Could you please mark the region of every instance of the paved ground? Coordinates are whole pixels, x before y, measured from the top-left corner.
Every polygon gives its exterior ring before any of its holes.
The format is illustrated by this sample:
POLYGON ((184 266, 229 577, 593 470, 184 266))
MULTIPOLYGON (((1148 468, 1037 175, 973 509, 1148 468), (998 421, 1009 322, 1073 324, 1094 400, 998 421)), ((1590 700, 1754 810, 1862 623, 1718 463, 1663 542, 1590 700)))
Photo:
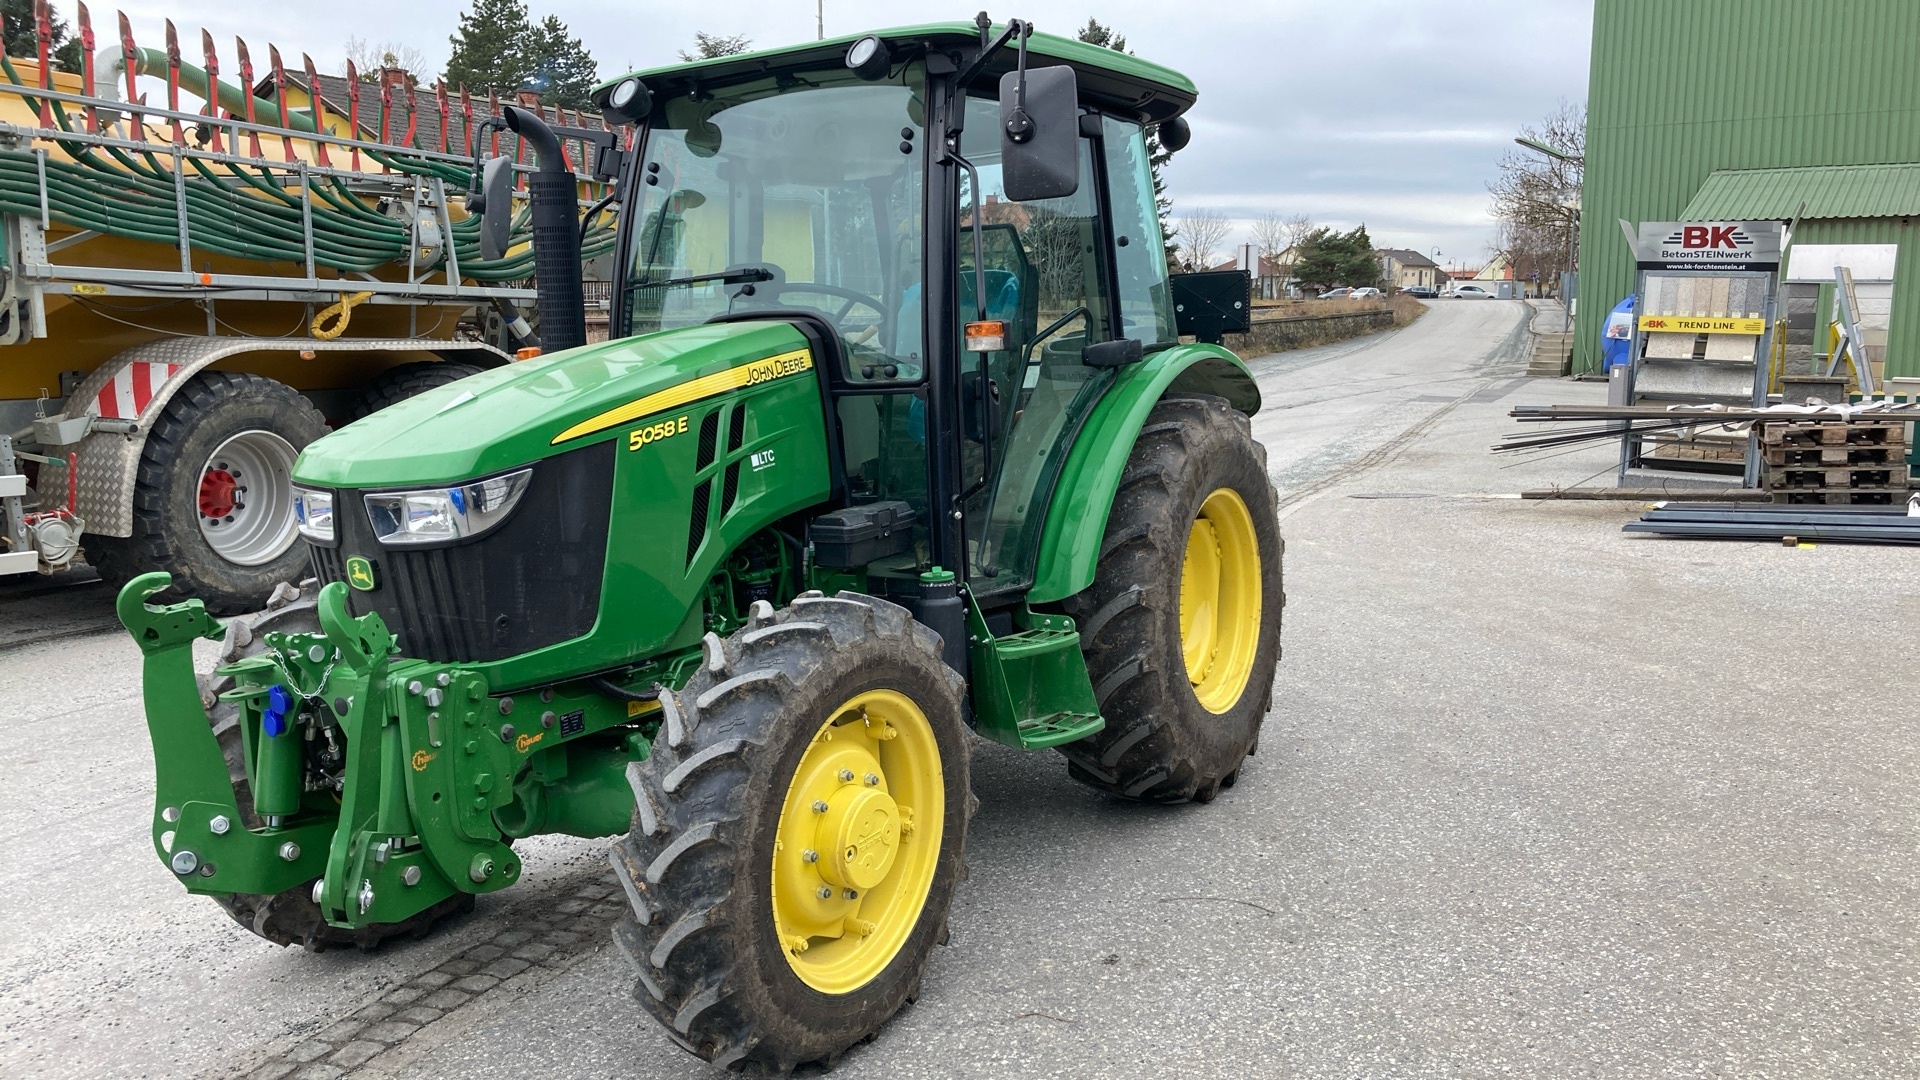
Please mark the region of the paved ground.
MULTIPOLYGON (((921 1000, 835 1070, 846 1077, 1912 1076, 1920 1073, 1920 739, 1911 686, 1920 644, 1920 560, 1902 549, 1663 541, 1618 532, 1637 507, 1489 497, 1605 472, 1606 449, 1516 464, 1488 456, 1512 403, 1599 400, 1603 385, 1526 380, 1522 304, 1441 302, 1408 330, 1256 362, 1269 405, 1256 420, 1284 499, 1289 604, 1276 710, 1240 784, 1210 806, 1167 809, 1124 805, 1073 785, 1056 757, 978 745, 973 773, 980 802, 950 947, 936 952, 921 1000)), ((280 950, 251 939, 175 888, 146 845, 150 777, 131 645, 83 625, 105 610, 96 586, 32 600, 0 599, 0 881, 0 1076, 310 1075, 403 1077, 680 1077, 707 1073, 637 1017, 626 966, 601 929, 612 911, 599 842, 527 843, 529 880, 443 934, 369 957, 280 950), (59 604, 72 637, 5 647, 27 604, 59 604)))

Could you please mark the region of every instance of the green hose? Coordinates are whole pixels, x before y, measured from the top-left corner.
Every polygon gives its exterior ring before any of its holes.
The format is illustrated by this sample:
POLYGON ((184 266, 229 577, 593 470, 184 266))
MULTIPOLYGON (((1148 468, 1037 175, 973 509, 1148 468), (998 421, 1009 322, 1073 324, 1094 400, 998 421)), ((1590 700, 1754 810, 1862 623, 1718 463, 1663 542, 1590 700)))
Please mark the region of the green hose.
MULTIPOLYGON (((267 167, 221 163, 225 176, 201 158, 188 158, 192 171, 182 180, 173 170, 170 153, 103 148, 111 163, 94 147, 52 136, 73 161, 45 160, 47 215, 61 225, 144 242, 178 246, 178 198, 184 195, 191 246, 198 251, 261 261, 304 263, 306 223, 300 197, 267 167)), ((367 272, 408 261, 413 237, 410 222, 381 213, 334 176, 309 177, 314 262, 340 272, 367 272)), ((480 258, 478 217, 452 222, 447 241, 464 277, 479 282, 516 281, 532 274, 531 249, 491 261, 480 258)), ((40 212, 40 160, 28 150, 0 150, 0 212, 36 217, 40 212)), ((396 172, 443 180, 450 186, 465 187, 471 171, 450 164, 363 148, 368 157, 396 172)), ((587 259, 606 253, 615 243, 611 227, 591 229, 581 252, 587 259)), ((522 207, 512 222, 508 249, 530 243, 530 215, 522 207)), ((165 72, 165 54, 141 49, 139 70, 165 72)), ((203 93, 205 73, 182 64, 182 85, 203 93)), ((235 112, 244 107, 237 92, 223 83, 219 87, 221 105, 235 112)), ((47 102, 62 131, 77 131, 60 102, 47 102)), ((256 115, 269 124, 280 117, 275 105, 255 100, 256 115)), ((0 54, 0 69, 15 85, 25 87, 8 58, 0 54)), ((311 131, 311 120, 294 113, 291 126, 311 131)), ((26 103, 37 111, 40 101, 29 96, 26 103)))

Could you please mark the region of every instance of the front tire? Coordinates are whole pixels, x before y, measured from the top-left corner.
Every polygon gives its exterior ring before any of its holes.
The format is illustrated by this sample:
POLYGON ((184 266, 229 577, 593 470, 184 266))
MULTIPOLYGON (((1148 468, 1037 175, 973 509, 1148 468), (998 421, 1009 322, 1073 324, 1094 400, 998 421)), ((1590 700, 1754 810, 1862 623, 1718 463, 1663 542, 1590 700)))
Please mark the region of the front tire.
POLYGON ((649 759, 628 768, 637 806, 630 834, 613 845, 611 860, 634 911, 615 926, 614 937, 639 973, 634 996, 685 1049, 720 1066, 786 1072, 805 1062, 831 1062, 915 998, 931 948, 944 939, 947 914, 958 882, 971 803, 960 678, 941 662, 938 637, 894 603, 849 592, 830 598, 811 592, 781 611, 756 603, 747 626, 725 642, 708 634, 702 666, 683 690, 662 696, 664 716, 649 759))
POLYGON ((1075 779, 1114 794, 1149 802, 1209 801, 1236 781, 1241 762, 1256 746, 1280 654, 1283 546, 1264 451, 1252 437, 1249 419, 1220 397, 1167 397, 1154 407, 1132 451, 1107 523, 1093 585, 1062 605, 1080 626, 1084 653, 1106 728, 1060 748, 1075 779))

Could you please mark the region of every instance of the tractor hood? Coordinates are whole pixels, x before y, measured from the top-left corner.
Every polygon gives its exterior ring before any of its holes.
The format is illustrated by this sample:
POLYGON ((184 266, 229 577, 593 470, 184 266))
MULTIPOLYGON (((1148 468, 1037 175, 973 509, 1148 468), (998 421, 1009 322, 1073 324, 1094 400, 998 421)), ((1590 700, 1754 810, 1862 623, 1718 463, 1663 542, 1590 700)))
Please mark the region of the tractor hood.
POLYGON ((813 362, 805 337, 787 321, 756 321, 700 325, 588 346, 483 372, 413 397, 346 426, 309 445, 295 464, 294 479, 299 483, 331 488, 393 488, 443 485, 503 471, 626 432, 637 420, 740 386, 806 370, 813 362))

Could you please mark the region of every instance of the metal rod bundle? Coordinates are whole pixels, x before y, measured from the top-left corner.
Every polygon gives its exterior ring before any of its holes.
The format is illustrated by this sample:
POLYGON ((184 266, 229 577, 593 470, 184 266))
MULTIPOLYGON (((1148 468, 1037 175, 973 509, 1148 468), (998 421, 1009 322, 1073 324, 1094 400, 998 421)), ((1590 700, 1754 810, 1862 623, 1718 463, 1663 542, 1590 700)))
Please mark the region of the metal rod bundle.
POLYGON ((1734 539, 1785 539, 1920 545, 1920 516, 1909 516, 1906 504, 1882 506, 1799 506, 1747 502, 1743 503, 1670 503, 1657 506, 1638 520, 1624 525, 1624 531, 1687 537, 1734 539))

